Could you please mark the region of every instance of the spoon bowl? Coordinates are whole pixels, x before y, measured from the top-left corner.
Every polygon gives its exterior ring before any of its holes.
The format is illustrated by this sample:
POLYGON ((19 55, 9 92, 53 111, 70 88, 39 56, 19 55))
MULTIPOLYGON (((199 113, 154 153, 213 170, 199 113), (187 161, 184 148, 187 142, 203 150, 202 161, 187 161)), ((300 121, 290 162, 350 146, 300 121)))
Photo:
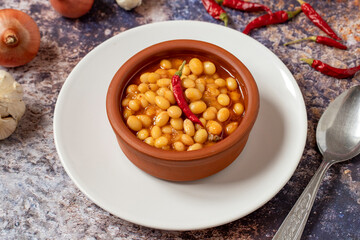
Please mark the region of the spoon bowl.
POLYGON ((316 132, 317 145, 323 156, 323 161, 313 177, 293 207, 272 240, 285 239, 299 240, 303 232, 318 190, 326 172, 331 165, 335 163, 351 159, 360 153, 360 85, 349 89, 340 95, 332 102, 329 105, 319 120, 316 132))
POLYGON ((343 93, 332 102, 320 118, 316 132, 317 143, 320 151, 326 158, 330 158, 335 161, 344 161, 352 158, 360 153, 360 86, 356 86, 343 93))

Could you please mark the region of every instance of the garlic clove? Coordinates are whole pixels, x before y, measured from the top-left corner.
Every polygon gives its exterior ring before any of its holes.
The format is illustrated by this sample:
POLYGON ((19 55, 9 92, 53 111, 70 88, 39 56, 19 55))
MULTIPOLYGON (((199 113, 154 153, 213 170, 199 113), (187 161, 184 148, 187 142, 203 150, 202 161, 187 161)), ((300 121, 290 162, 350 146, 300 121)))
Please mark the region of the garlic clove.
POLYGON ((22 99, 23 93, 22 86, 18 83, 15 80, 10 74, 5 71, 0 70, 0 140, 6 138, 12 134, 15 130, 20 118, 24 115, 25 111, 25 104, 22 99))
POLYGON ((0 70, 0 98, 4 98, 16 100, 21 100, 23 91, 22 86, 18 83, 15 80, 11 75, 11 74, 3 70, 0 70))
POLYGON ((15 130, 17 126, 17 121, 11 117, 7 117, 5 118, 0 118, 0 140, 2 140, 10 136, 15 130))
POLYGON ((142 0, 116 0, 117 4, 124 9, 128 11, 132 9, 141 5, 142 4, 142 0))
POLYGON ((22 117, 25 111, 25 104, 22 100, 23 94, 23 90, 21 85, 15 81, 15 79, 7 72, 3 70, 0 70, 0 116, 5 117, 11 115, 17 122, 22 117))
POLYGON ((16 120, 19 121, 22 116, 24 115, 26 107, 25 108, 25 104, 22 100, 16 101, 8 101, 5 99, 1 99, 1 96, 0 99, 0 116, 2 117, 6 117, 10 115, 12 117, 16 120))
POLYGON ((7 109, 7 108, 5 105, 3 106, 0 101, 0 118, 3 117, 5 117, 9 115, 7 109))

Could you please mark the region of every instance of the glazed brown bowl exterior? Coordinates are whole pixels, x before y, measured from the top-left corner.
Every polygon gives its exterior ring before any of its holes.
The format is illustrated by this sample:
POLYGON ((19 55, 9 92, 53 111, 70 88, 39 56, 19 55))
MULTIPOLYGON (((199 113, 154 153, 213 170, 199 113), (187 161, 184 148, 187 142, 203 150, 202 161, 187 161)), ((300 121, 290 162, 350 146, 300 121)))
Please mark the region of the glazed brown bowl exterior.
POLYGON ((258 113, 259 105, 259 95, 257 85, 251 74, 241 61, 225 50, 215 45, 205 42, 194 40, 172 40, 153 45, 137 53, 121 66, 113 78, 109 86, 106 101, 106 106, 108 118, 117 138, 119 144, 122 150, 129 160, 139 168, 151 175, 162 179, 174 181, 187 181, 200 179, 216 173, 223 169, 232 163, 242 151, 246 143, 258 113), (133 76, 148 65, 165 58, 180 54, 203 56, 219 64, 234 76, 239 82, 242 87, 244 97, 245 109, 245 114, 238 128, 229 136, 210 147, 205 147, 199 150, 182 152, 158 149, 147 144, 138 139, 128 128, 122 116, 121 103, 122 96, 126 86, 133 76))

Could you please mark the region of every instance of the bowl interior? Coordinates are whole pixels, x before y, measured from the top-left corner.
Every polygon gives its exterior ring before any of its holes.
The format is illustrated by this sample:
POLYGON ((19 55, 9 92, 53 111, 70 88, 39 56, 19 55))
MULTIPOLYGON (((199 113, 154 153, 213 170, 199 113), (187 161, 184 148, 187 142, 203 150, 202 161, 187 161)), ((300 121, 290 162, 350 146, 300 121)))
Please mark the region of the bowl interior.
POLYGON ((170 160, 192 160, 205 157, 220 151, 224 151, 243 136, 248 134, 257 116, 259 104, 259 98, 257 86, 251 74, 241 61, 225 50, 215 45, 205 42, 193 40, 173 40, 153 45, 139 52, 132 57, 118 70, 110 84, 107 97, 107 111, 109 120, 116 134, 139 151, 152 155, 158 156, 160 158, 170 160), (127 127, 122 116, 121 109, 121 101, 124 90, 130 80, 149 65, 162 59, 170 57, 185 56, 189 55, 210 60, 227 72, 233 77, 238 80, 244 100, 245 114, 237 130, 229 136, 214 145, 210 148, 204 148, 196 151, 184 152, 180 154, 178 152, 158 149, 140 141, 127 127))

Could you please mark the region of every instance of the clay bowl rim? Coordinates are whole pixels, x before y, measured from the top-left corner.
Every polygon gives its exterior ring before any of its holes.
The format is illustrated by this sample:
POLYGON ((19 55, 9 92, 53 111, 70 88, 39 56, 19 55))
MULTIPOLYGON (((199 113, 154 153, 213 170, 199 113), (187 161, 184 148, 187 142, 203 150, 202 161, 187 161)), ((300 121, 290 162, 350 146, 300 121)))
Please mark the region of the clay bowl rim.
POLYGON ((161 42, 150 46, 142 50, 131 57, 120 67, 114 76, 109 86, 106 98, 106 108, 109 121, 115 133, 119 137, 128 145, 142 153, 162 160, 175 161, 192 161, 205 158, 214 155, 218 154, 232 147, 236 142, 240 140, 245 136, 249 134, 257 118, 259 106, 259 94, 257 85, 251 73, 241 61, 232 54, 219 46, 204 41, 185 39, 178 39, 161 42), (233 67, 243 80, 248 98, 248 103, 246 108, 244 117, 238 128, 229 136, 210 147, 206 147, 199 150, 179 152, 174 150, 166 150, 158 149, 139 140, 127 127, 120 112, 120 102, 124 89, 119 87, 123 81, 127 82, 123 86, 124 88, 134 74, 129 77, 126 73, 129 72, 129 68, 134 68, 148 56, 156 56, 159 52, 159 48, 161 52, 173 51, 177 49, 183 49, 203 52, 207 54, 216 56, 233 67))

